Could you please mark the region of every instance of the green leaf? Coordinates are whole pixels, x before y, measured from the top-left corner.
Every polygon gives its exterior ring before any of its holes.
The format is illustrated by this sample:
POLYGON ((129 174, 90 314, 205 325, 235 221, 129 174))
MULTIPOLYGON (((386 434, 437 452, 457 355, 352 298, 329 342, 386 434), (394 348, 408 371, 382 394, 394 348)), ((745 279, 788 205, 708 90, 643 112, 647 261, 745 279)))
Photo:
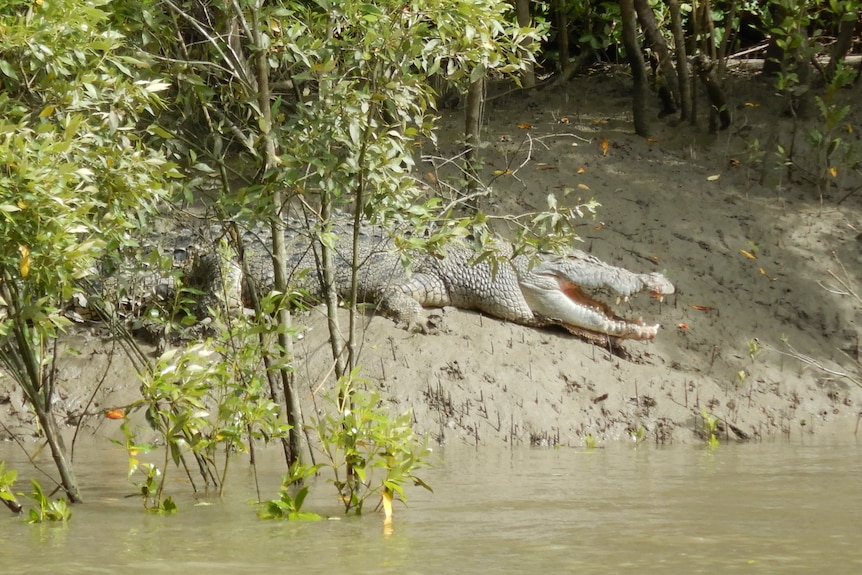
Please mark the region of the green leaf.
POLYGON ((17 81, 18 79, 17 73, 13 70, 11 66, 7 60, 0 58, 0 71, 6 76, 12 79, 17 81))

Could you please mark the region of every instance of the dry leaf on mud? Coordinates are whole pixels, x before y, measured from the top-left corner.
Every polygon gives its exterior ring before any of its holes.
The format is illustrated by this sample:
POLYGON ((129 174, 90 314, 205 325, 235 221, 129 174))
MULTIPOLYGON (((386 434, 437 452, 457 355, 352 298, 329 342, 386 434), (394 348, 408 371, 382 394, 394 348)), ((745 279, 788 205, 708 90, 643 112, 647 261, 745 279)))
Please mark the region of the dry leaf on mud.
POLYGON ((711 311, 715 309, 714 307, 708 306, 698 305, 694 304, 690 304, 690 308, 700 311, 711 311))
POLYGON ((577 174, 582 174, 587 172, 585 171, 587 171, 585 167, 581 167, 577 170, 577 174))
POLYGON ((757 259, 756 255, 749 251, 744 249, 740 249, 740 252, 744 255, 749 259, 753 259, 751 260, 757 259))
POLYGON ((707 177, 707 180, 710 181, 716 181, 720 179, 720 174, 714 174, 716 175, 711 175, 707 177))
POLYGON ((775 277, 769 276, 763 268, 759 268, 759 272, 760 274, 765 276, 771 281, 775 281, 779 278, 775 277))
POLYGON ((108 410, 105 414, 105 418, 115 420, 124 419, 125 415, 124 411, 121 409, 114 409, 108 410))
POLYGON ((600 142, 600 146, 602 151, 602 156, 606 156, 608 152, 609 148, 609 143, 607 139, 608 138, 602 137, 600 142))
POLYGON ((519 129, 531 129, 532 127, 532 125, 528 123, 519 123, 518 126, 519 129))

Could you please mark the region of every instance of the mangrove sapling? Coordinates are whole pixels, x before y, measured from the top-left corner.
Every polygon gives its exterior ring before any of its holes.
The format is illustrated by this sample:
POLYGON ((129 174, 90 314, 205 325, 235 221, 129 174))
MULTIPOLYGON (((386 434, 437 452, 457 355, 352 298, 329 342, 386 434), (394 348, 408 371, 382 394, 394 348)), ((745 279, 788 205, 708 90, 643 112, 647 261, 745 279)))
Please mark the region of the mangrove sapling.
POLYGON ((706 440, 708 446, 713 449, 719 446, 720 442, 718 435, 718 431, 719 419, 707 412, 706 408, 702 408, 700 412, 701 420, 701 427, 700 432, 706 440))
POLYGON ((127 413, 143 410, 150 426, 160 437, 165 449, 161 470, 150 464, 141 464, 136 455, 152 448, 148 445, 140 445, 136 439, 137 434, 126 421, 122 428, 130 461, 130 477, 138 473, 144 474, 144 481, 138 483, 147 508, 161 510, 167 468, 171 462, 184 470, 194 490, 198 489, 186 460, 188 453, 193 457, 205 488, 216 487, 222 496, 230 461, 235 453, 249 451, 252 441, 277 439, 286 435, 288 430, 279 415, 279 407, 271 398, 265 371, 261 367, 262 350, 258 338, 261 327, 240 317, 231 319, 231 329, 221 330, 218 338, 166 351, 157 361, 151 373, 144 374, 141 390, 142 398, 127 408, 127 413))
POLYGON ((430 453, 426 438, 417 437, 412 428, 412 411, 394 417, 382 403, 378 394, 367 390, 368 382, 358 377, 358 369, 354 369, 349 376, 341 379, 335 393, 326 394, 327 408, 317 421, 316 425, 322 451, 333 474, 332 482, 340 494, 347 513, 361 514, 366 500, 373 496, 379 497, 388 515, 392 500, 396 497, 403 501, 407 499, 404 488, 408 482, 426 489, 432 490, 416 473, 420 469, 427 466, 430 453))
POLYGON ((5 126, 0 135, 0 163, 5 167, 0 176, 0 296, 5 313, 0 321, 0 359, 5 372, 19 384, 49 446, 66 496, 74 503, 82 500, 54 413, 56 342, 69 323, 62 312, 78 281, 94 275, 95 263, 107 250, 126 244, 128 231, 143 224, 177 173, 158 148, 149 148, 141 141, 147 122, 162 105, 157 95, 169 86, 153 76, 150 65, 127 58, 125 38, 105 24, 109 15, 100 3, 87 0, 58 0, 48 9, 26 8, 0 11, 0 27, 3 31, 0 59, 2 90, 0 113, 5 126))

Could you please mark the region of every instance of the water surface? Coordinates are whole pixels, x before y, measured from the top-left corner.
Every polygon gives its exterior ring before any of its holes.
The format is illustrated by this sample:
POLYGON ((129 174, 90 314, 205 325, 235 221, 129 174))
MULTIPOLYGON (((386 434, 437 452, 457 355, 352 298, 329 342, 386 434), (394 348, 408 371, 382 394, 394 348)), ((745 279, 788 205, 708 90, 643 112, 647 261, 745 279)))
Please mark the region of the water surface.
MULTIPOLYGON (((380 516, 371 513, 362 518, 342 517, 331 486, 317 482, 306 508, 341 519, 311 523, 259 521, 248 501, 256 497, 251 474, 237 466, 224 500, 208 499, 213 505, 195 506, 185 482, 175 470, 169 488, 182 507, 178 514, 165 517, 144 513, 125 480, 126 462, 122 450, 103 446, 78 451, 77 465, 87 504, 76 506, 70 525, 27 526, 0 508, 0 562, 9 573, 349 573, 353 574, 524 573, 862 573, 862 449, 857 442, 820 440, 816 444, 786 443, 723 445, 713 451, 702 446, 616 445, 605 449, 511 449, 450 446, 435 451, 440 463, 422 475, 436 491, 410 490, 409 508, 396 507, 392 530, 384 529, 380 516)), ((265 497, 274 497, 278 484, 278 466, 270 461, 260 473, 265 497)), ((2 444, 0 457, 23 474, 32 474, 14 445, 2 444)))

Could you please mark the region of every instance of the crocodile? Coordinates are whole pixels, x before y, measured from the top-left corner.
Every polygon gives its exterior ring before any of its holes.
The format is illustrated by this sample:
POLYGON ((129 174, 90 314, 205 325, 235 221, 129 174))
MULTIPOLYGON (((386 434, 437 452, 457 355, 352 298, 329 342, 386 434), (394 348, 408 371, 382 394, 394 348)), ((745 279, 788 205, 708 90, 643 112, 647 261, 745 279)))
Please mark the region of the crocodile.
MULTIPOLYGON (((577 336, 596 343, 611 344, 623 339, 652 340, 661 326, 622 318, 598 297, 603 293, 622 300, 639 293, 647 293, 658 299, 674 292, 674 285, 661 273, 636 273, 608 264, 589 254, 573 249, 561 254, 514 255, 511 247, 501 240, 495 240, 496 258, 477 258, 477 251, 464 241, 454 241, 440 254, 417 253, 407 268, 393 238, 380 227, 364 226, 359 235, 358 302, 375 303, 381 312, 406 328, 427 331, 430 327, 426 308, 452 307, 477 311, 496 318, 532 327, 558 326, 577 336)), ((289 284, 319 301, 322 289, 317 263, 320 244, 309 239, 309 235, 290 231, 287 235, 289 284)), ((240 234, 247 291, 250 285, 259 295, 272 289, 274 277, 268 226, 259 225, 240 234)), ((338 225, 334 230, 334 286, 340 297, 347 298, 350 294, 352 225, 338 225)), ((211 284, 215 259, 200 258, 193 275, 211 284)), ((233 285, 238 286, 237 273, 231 273, 233 285)))

